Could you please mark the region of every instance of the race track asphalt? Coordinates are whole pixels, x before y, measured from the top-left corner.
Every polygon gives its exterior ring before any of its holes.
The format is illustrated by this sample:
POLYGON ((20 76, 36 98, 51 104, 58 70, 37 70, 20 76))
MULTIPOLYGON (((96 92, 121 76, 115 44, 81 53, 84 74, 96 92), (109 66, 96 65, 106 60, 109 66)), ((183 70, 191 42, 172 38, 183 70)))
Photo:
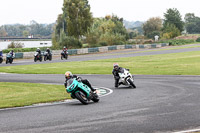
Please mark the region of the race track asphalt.
MULTIPOLYGON (((78 101, 48 106, 13 109, 4 109, 0 110, 0 132, 21 133, 33 132, 34 133, 43 132, 62 133, 144 133, 150 133, 171 132, 199 128, 200 126, 200 76, 187 76, 143 75, 135 75, 135 83, 137 87, 136 89, 129 88, 121 86, 121 87, 117 89, 112 86, 114 81, 112 75, 79 75, 82 77, 87 79, 96 87, 104 87, 112 89, 113 93, 104 97, 101 97, 99 103, 91 103, 88 105, 83 105, 78 101)), ((64 76, 62 75, 45 74, 45 75, 40 74, 36 75, 30 74, 0 74, 0 82, 21 82, 40 83, 63 84, 64 80, 64 76)), ((182 50, 173 50, 170 52, 179 52, 182 50)), ((184 51, 189 51, 192 49, 184 49, 184 51)), ((193 51, 200 50, 197 47, 193 51)), ((78 59, 82 59, 82 57, 77 57, 78 59)), ((153 54, 157 54, 160 52, 156 52, 153 54)), ((141 54, 146 54, 146 52, 141 54)))
MULTIPOLYGON (((82 55, 77 55, 69 56, 69 59, 67 60, 61 60, 60 57, 53 57, 53 60, 51 61, 34 62, 33 59, 19 60, 15 60, 14 58, 13 64, 5 64, 5 60, 1 65, 0 63, 0 67, 3 66, 7 66, 24 65, 39 64, 50 63, 65 62, 82 61, 94 60, 105 59, 117 58, 124 57, 131 57, 140 56, 153 55, 162 54, 177 53, 195 51, 200 51, 200 47, 187 48, 183 49, 173 49, 165 50, 163 49, 170 48, 176 48, 175 46, 173 47, 156 48, 150 49, 140 49, 138 50, 132 49, 118 50, 110 51, 106 53, 98 53, 82 55), (154 51, 157 50, 159 51, 154 51)), ((200 44, 191 44, 193 45, 189 45, 179 46, 180 47, 196 46, 200 46, 200 44)))

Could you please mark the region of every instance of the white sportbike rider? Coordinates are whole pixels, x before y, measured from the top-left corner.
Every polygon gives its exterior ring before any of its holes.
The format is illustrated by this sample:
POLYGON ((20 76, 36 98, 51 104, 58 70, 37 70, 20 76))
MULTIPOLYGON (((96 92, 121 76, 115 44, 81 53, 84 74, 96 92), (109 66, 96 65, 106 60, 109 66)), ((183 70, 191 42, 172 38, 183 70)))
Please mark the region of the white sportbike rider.
POLYGON ((112 72, 114 76, 115 82, 115 87, 118 88, 118 86, 122 84, 123 85, 128 86, 132 86, 130 87, 136 88, 136 87, 134 83, 134 79, 130 72, 128 71, 130 70, 125 68, 119 67, 120 66, 116 63, 115 62, 113 66, 114 68, 112 72))

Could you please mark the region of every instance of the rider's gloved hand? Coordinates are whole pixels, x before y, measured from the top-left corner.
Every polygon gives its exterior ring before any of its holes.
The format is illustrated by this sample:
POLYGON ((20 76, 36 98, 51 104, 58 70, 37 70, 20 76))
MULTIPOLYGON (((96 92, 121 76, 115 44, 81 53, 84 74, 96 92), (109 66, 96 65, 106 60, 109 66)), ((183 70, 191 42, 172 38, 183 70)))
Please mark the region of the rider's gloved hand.
POLYGON ((77 81, 80 82, 81 82, 82 78, 81 80, 81 77, 77 77, 77 81))

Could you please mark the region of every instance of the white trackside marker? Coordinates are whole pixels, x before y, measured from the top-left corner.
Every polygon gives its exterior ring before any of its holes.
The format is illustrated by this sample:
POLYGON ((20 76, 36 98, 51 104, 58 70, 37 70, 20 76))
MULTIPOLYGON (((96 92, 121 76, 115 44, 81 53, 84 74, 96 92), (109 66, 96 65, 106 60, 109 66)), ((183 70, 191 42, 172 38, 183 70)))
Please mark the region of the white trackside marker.
POLYGON ((176 132, 172 132, 175 133, 186 133, 199 132, 200 130, 200 129, 191 129, 193 130, 188 130, 176 132))

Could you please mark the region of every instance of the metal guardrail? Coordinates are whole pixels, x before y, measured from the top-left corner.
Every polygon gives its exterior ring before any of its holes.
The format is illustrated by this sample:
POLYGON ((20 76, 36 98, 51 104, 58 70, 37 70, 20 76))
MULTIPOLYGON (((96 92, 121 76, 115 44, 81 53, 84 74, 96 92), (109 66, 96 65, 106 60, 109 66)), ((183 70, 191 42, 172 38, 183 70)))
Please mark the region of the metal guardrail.
POLYGON ((139 48, 145 48, 144 45, 139 45, 139 48))
POLYGON ((88 53, 90 53, 99 52, 99 48, 97 47, 95 48, 88 48, 88 53))
POLYGON ((125 45, 125 49, 132 49, 133 47, 133 45, 125 45))
POLYGON ((23 53, 15 53, 15 57, 16 59, 23 58, 23 53))
POLYGON ((69 49, 68 52, 69 55, 77 54, 77 49, 69 49))
POLYGON ((110 46, 109 45, 108 50, 117 50, 117 46, 110 46))

